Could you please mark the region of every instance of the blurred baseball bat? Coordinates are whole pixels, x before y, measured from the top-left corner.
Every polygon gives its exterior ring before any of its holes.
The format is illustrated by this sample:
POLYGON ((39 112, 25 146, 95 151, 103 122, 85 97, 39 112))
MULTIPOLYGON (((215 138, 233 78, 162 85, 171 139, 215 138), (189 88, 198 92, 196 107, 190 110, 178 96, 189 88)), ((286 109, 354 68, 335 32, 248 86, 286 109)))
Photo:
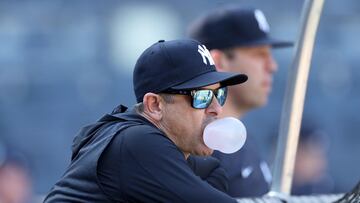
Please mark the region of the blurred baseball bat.
POLYGON ((324 0, 306 0, 302 9, 301 26, 299 37, 295 47, 295 54, 292 66, 289 73, 285 95, 284 105, 282 111, 279 135, 273 173, 273 180, 270 191, 267 195, 272 196, 276 196, 280 198, 285 198, 290 194, 296 153, 301 122, 308 77, 315 37, 319 21, 323 6, 324 0))

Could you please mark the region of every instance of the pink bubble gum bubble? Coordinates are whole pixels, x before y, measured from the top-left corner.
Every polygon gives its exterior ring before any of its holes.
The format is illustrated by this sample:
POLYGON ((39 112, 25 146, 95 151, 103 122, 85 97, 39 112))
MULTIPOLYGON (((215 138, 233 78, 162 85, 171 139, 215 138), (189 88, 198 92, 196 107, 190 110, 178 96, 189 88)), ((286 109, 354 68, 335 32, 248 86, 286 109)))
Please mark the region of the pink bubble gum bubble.
POLYGON ((233 153, 241 149, 244 144, 246 140, 246 129, 243 123, 239 120, 235 118, 231 117, 226 117, 221 119, 216 120, 207 125, 204 130, 204 137, 203 135, 204 142, 209 148, 220 151, 227 154, 233 153))

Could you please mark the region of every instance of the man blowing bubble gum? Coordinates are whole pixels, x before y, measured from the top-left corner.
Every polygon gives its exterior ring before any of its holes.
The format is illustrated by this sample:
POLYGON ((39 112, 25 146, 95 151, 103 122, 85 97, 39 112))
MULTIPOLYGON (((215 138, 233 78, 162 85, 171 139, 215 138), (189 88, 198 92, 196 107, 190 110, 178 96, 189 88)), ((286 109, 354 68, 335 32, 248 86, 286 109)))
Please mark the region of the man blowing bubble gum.
POLYGON ((237 202, 223 191, 227 182, 223 182, 224 175, 218 167, 204 175, 199 170, 196 160, 191 159, 192 155, 210 156, 213 150, 204 144, 203 135, 205 127, 210 123, 217 120, 222 112, 222 106, 226 102, 227 87, 245 82, 248 78, 244 74, 225 72, 217 72, 210 54, 205 46, 194 40, 183 40, 165 41, 161 40, 144 51, 137 61, 133 75, 134 91, 138 102, 132 110, 126 112, 126 107, 120 106, 111 113, 106 115, 93 124, 82 128, 73 141, 71 163, 60 180, 55 184, 45 199, 44 203, 57 202, 156 202, 237 202))

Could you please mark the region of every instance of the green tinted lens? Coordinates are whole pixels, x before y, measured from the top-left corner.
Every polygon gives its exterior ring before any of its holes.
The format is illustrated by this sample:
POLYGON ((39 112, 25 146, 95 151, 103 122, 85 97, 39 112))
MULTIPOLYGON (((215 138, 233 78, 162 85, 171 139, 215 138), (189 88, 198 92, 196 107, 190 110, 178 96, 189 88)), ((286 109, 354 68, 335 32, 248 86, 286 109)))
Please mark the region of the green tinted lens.
POLYGON ((193 98, 193 107, 199 109, 203 109, 208 107, 211 103, 213 96, 213 92, 210 90, 198 90, 194 93, 193 98))
POLYGON ((227 87, 221 87, 223 88, 219 88, 216 93, 216 97, 220 105, 223 106, 225 103, 227 96, 227 87))

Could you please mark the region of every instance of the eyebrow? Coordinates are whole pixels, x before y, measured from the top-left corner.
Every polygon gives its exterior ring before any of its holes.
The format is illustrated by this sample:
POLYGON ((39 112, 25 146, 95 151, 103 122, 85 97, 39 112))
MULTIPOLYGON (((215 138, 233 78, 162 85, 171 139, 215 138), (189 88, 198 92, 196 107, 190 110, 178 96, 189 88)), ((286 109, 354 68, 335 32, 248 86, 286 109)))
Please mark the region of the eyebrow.
POLYGON ((219 88, 212 89, 208 88, 204 88, 202 87, 198 89, 193 89, 196 90, 216 90, 222 88, 222 86, 217 87, 219 88))

